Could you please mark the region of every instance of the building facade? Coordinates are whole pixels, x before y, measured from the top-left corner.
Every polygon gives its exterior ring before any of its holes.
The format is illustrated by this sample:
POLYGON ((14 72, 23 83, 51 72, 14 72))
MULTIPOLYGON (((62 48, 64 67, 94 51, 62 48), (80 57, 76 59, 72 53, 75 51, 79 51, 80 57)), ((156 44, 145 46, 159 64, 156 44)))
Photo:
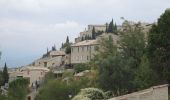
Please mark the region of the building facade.
POLYGON ((76 43, 71 46, 71 64, 84 63, 88 62, 93 58, 95 53, 96 53, 96 51, 95 47, 98 46, 97 40, 86 40, 78 43, 76 43))

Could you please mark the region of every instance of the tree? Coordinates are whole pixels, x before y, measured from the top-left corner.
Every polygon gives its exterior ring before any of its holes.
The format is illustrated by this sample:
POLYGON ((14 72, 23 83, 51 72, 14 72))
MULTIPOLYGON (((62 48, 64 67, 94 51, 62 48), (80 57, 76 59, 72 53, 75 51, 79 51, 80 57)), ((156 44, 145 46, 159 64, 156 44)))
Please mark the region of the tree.
POLYGON ((146 45, 145 38, 144 39, 144 34, 141 30, 141 29, 138 25, 138 24, 137 25, 134 29, 129 25, 129 30, 126 31, 120 34, 120 42, 119 40, 120 49, 123 51, 121 52, 125 59, 128 59, 132 61, 131 64, 132 64, 131 67, 134 68, 138 68, 136 67, 140 64, 141 58, 143 55, 146 48, 145 49, 146 45))
POLYGON ((52 46, 52 51, 56 51, 56 46, 54 46, 56 45, 52 46))
POLYGON ((115 22, 113 29, 113 33, 117 35, 118 33, 117 26, 115 22))
POLYGON ((114 24, 113 23, 113 18, 108 27, 108 33, 113 33, 114 24))
POLYGON ((116 95, 119 95, 127 93, 127 91, 130 85, 133 85, 128 81, 131 81, 129 74, 132 71, 129 71, 129 66, 126 66, 124 62, 123 58, 120 52, 119 53, 116 45, 114 45, 114 43, 113 39, 110 35, 109 38, 103 38, 100 42, 100 49, 97 49, 98 53, 99 54, 95 55, 94 61, 95 61, 98 67, 99 73, 98 79, 99 87, 105 90, 106 91, 114 91, 112 92, 116 95))
POLYGON ((20 78, 18 79, 17 79, 13 81, 9 84, 8 96, 9 100, 25 100, 26 98, 26 96, 28 92, 27 88, 28 90, 28 86, 29 82, 28 79, 20 78))
POLYGON ((156 24, 152 26, 152 30, 151 28, 148 39, 148 53, 149 59, 151 63, 151 66, 154 71, 156 71, 157 75, 159 75, 159 83, 170 83, 170 51, 170 9, 167 9, 160 17, 158 20, 157 25, 156 24))
POLYGON ((141 62, 138 69, 137 69, 135 77, 135 82, 134 80, 136 87, 137 85, 137 89, 140 90, 148 88, 153 85, 155 85, 153 84, 157 81, 155 80, 157 76, 156 76, 155 72, 151 69, 149 59, 148 61, 147 55, 143 55, 141 59, 141 62))
POLYGON ((93 27, 92 32, 92 39, 95 39, 96 38, 95 34, 96 36, 95 27, 93 27))
POLYGON ((106 28, 105 32, 108 33, 108 23, 106 23, 106 28))
POLYGON ((67 35, 66 43, 69 43, 69 37, 67 35))
POLYGON ((5 85, 5 83, 8 83, 9 77, 8 73, 8 69, 6 63, 5 64, 3 71, 3 85, 5 85))
POLYGON ((0 86, 3 86, 4 84, 3 76, 3 72, 1 70, 0 73, 0 86))
POLYGON ((65 50, 66 55, 67 54, 70 54, 71 52, 71 47, 69 43, 65 50))

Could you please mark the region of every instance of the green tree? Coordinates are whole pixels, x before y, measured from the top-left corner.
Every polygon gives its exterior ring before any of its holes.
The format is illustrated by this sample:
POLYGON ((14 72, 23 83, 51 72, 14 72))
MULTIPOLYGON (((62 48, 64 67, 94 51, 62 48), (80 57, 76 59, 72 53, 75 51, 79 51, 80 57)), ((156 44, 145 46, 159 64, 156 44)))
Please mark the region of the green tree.
POLYGON ((93 27, 92 32, 92 39, 95 39, 96 37, 95 27, 93 27))
POLYGON ((69 37, 67 35, 66 43, 69 43, 69 37))
POLYGON ((6 63, 5 63, 3 71, 3 86, 6 82, 7 84, 9 79, 8 69, 6 63))
POLYGON ((138 69, 137 69, 135 77, 135 81, 134 81, 136 85, 138 90, 140 90, 148 88, 153 85, 155 85, 153 84, 157 81, 155 80, 157 76, 156 75, 152 69, 150 67, 150 63, 146 55, 143 55, 142 59, 141 57, 141 62, 138 69))
POLYGON ((71 52, 71 47, 69 43, 65 50, 66 55, 67 54, 70 54, 71 52))
POLYGON ((4 84, 3 77, 3 73, 4 72, 0 71, 0 86, 3 86, 4 84))
POLYGON ((141 29, 138 25, 139 25, 138 23, 137 26, 135 26, 135 28, 129 27, 129 31, 128 29, 127 31, 120 34, 120 39, 119 43, 121 52, 125 59, 127 59, 131 60, 131 65, 132 63, 131 67, 133 68, 137 68, 139 66, 141 59, 141 58, 143 55, 145 51, 146 43, 144 36, 144 34, 141 29))
POLYGON ((114 24, 113 23, 113 18, 108 27, 108 33, 113 33, 114 24))
POLYGON ((119 53, 116 45, 114 45, 114 42, 112 36, 109 36, 109 38, 103 38, 100 42, 100 49, 97 49, 98 53, 99 54, 95 55, 94 61, 95 61, 98 67, 99 72, 98 77, 99 87, 107 91, 113 91, 114 94, 117 95, 125 94, 127 91, 130 85, 131 85, 129 81, 131 81, 130 76, 129 78, 130 72, 128 66, 125 65, 123 58, 120 52, 119 53))
POLYGON ((152 28, 149 34, 148 41, 148 53, 149 59, 151 63, 151 66, 154 71, 156 71, 157 75, 159 75, 159 83, 170 83, 170 62, 169 64, 170 60, 170 28, 170 9, 167 9, 160 17, 158 20, 157 24, 152 26, 152 28))
POLYGON ((105 32, 108 33, 108 23, 106 23, 106 28, 105 32))
POLYGON ((26 98, 27 92, 28 94, 28 88, 27 90, 29 82, 28 79, 20 78, 18 79, 17 79, 13 81, 10 83, 9 84, 8 96, 9 100, 25 100, 26 98))
POLYGON ((113 33, 117 35, 118 33, 117 26, 115 22, 113 29, 113 33))

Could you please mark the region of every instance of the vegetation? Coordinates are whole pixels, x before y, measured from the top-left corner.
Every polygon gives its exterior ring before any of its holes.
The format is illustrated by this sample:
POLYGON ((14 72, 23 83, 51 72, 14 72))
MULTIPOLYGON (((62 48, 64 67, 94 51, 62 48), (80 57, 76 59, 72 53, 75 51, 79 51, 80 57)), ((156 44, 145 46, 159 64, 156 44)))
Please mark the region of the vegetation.
POLYGON ((113 18, 112 20, 109 25, 109 27, 106 23, 106 33, 113 33, 117 35, 118 34, 116 22, 114 25, 113 18))
POLYGON ((81 89, 81 90, 78 95, 77 95, 71 100, 103 100, 105 97, 105 95, 103 91, 99 89, 95 88, 84 88, 86 89, 81 89))
POLYGON ((118 42, 119 46, 119 47, 114 44, 112 36, 108 38, 102 39, 102 41, 100 41, 100 48, 103 48, 101 49, 97 49, 99 54, 95 55, 94 61, 97 66, 97 70, 99 70, 98 78, 99 88, 101 88, 106 91, 112 91, 114 95, 120 95, 139 90, 146 88, 154 84, 154 83, 156 79, 156 75, 152 69, 150 67, 150 63, 146 54, 146 45, 147 45, 145 40, 144 33, 141 31, 140 24, 141 23, 136 24, 135 28, 130 27, 127 31, 120 34, 120 41, 118 42))
POLYGON ((71 44, 73 43, 70 43, 69 38, 67 35, 66 42, 64 44, 62 43, 61 49, 65 49, 65 53, 68 54, 72 53, 71 52, 71 44))
POLYGON ((74 67, 75 74, 76 73, 78 73, 83 71, 88 70, 90 69, 88 65, 86 64, 76 64, 74 67))
POLYGON ((76 95, 80 90, 80 89, 90 87, 93 85, 92 79, 90 79, 87 77, 83 77, 79 79, 75 79, 73 76, 73 75, 72 71, 68 71, 65 73, 64 74, 62 78, 54 78, 54 74, 53 76, 52 73, 47 74, 47 75, 44 80, 47 80, 44 82, 46 82, 40 89, 40 91, 36 99, 37 100, 56 100, 57 97, 57 100, 68 100, 69 98, 69 94, 72 97, 76 95))
POLYGON ((28 79, 20 78, 19 78, 15 80, 10 83, 9 84, 8 96, 8 100, 25 100, 26 98, 26 96, 28 92, 28 86, 29 82, 28 79))
POLYGON ((148 54, 149 60, 151 64, 152 69, 155 71, 159 78, 159 82, 157 83, 170 83, 170 62, 169 64, 170 60, 170 28, 170 9, 166 10, 164 14, 162 14, 158 20, 158 21, 157 25, 153 25, 148 38, 148 54))
POLYGON ((8 73, 8 69, 6 63, 5 64, 2 75, 3 75, 3 85, 5 85, 5 83, 8 83, 9 77, 8 73))

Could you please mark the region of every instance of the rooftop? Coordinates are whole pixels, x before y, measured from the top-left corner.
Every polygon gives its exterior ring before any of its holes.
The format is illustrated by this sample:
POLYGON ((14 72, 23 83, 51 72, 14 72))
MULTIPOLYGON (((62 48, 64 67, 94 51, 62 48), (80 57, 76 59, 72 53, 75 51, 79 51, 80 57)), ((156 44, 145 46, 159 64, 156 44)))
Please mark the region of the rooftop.
POLYGON ((78 46, 82 46, 93 45, 97 45, 97 43, 98 45, 97 40, 85 40, 80 42, 79 42, 72 45, 72 47, 78 46))

